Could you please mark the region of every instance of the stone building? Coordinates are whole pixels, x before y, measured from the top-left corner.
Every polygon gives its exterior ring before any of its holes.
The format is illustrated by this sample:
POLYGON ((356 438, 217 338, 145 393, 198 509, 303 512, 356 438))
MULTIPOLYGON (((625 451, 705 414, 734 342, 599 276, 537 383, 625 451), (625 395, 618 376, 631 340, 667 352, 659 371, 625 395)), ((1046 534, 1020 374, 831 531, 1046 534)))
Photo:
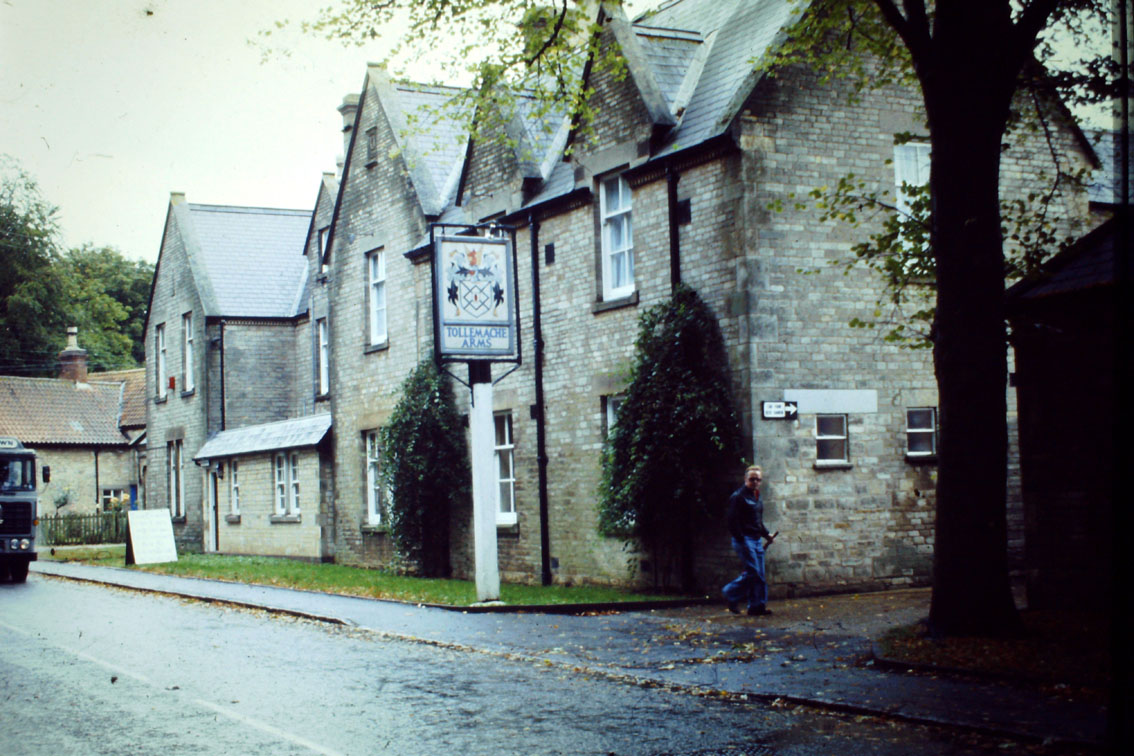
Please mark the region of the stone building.
MULTIPOLYGON (((649 580, 650 565, 597 532, 596 495, 603 433, 616 416, 641 312, 667 298, 677 280, 695 288, 715 312, 724 335, 749 458, 765 466, 769 526, 783 533, 768 557, 775 589, 795 592, 902 585, 928 580, 933 543, 937 396, 931 354, 887 342, 873 330, 849 328, 851 319, 871 320, 883 291, 874 273, 833 267, 873 230, 819 222, 816 210, 796 207, 794 199, 853 172, 872 191, 925 182, 928 148, 916 93, 895 85, 851 99, 848 87, 796 67, 765 76, 751 65, 778 39, 799 9, 785 0, 673 0, 633 22, 617 7, 599 4, 603 50, 616 46, 626 61, 625 77, 596 66, 588 72, 594 119, 585 133, 569 113, 540 123, 526 102, 506 129, 507 139, 470 141, 440 108, 457 90, 393 81, 381 67, 369 66, 362 91, 343 102, 345 158, 333 203, 320 203, 307 235, 308 280, 294 311, 271 322, 294 337, 293 406, 265 398, 278 374, 240 373, 247 419, 208 427, 232 429, 329 411, 334 429, 313 446, 320 458, 324 557, 369 567, 388 564, 392 553, 377 472, 377 432, 388 422, 404 377, 433 352, 430 228, 436 222, 471 228, 493 223, 514 229, 522 329, 528 339, 538 300, 542 356, 539 386, 530 343, 517 370, 495 367, 498 558, 503 579, 537 581, 545 569, 558 582, 649 580), (536 438, 546 439, 546 500, 542 502, 536 438), (790 417, 765 417, 764 403, 794 403, 790 417), (924 137, 895 147, 898 131, 924 137)), ((1024 196, 1051 167, 1051 153, 1038 135, 1023 134, 1003 158, 1005 196, 1024 196)), ((700 546, 699 575, 706 586, 718 585, 736 569, 724 526, 700 546)), ((1053 140, 1061 160, 1086 166, 1094 157, 1074 125, 1053 111, 1053 140)), ((457 512, 452 523, 454 571, 466 577, 473 573, 469 512, 457 512)), ((1088 214, 1085 194, 1070 192, 1059 197, 1058 216, 1066 227, 1088 214)), ((168 229, 156 281, 185 254, 168 229)), ((186 301, 157 315, 158 285, 149 328, 201 305, 186 301)), ((202 423, 192 453, 213 463, 202 423)), ((188 514, 180 530, 188 540, 199 536, 188 514)), ((239 373, 230 364, 220 385, 234 386, 239 373)), ((158 437, 151 423, 153 470, 158 470, 158 437)), ((155 399, 149 418, 168 409, 155 399)))
POLYGON ((50 467, 52 479, 40 488, 39 515, 88 514, 92 512, 138 507, 140 462, 144 457, 144 416, 140 416, 140 370, 127 370, 110 373, 87 374, 87 352, 78 345, 77 328, 68 328, 68 346, 59 354, 60 372, 59 378, 31 378, 0 376, 0 435, 18 438, 28 448, 35 449, 40 467, 50 467))
MULTIPOLYGON (((785 533, 769 557, 773 584, 789 590, 896 585, 927 580, 932 552, 936 391, 930 352, 889 344, 870 329, 849 329, 851 319, 869 320, 881 295, 878 281, 866 270, 832 270, 870 230, 819 224, 814 210, 793 208, 793 199, 852 172, 878 190, 926 180, 927 139, 895 147, 895 132, 923 133, 916 93, 894 85, 852 102, 847 89, 798 68, 763 77, 750 66, 793 18, 790 3, 677 0, 632 23, 618 9, 602 5, 603 45, 618 43, 629 75, 593 74, 594 134, 583 135, 567 117, 543 130, 521 115, 508 126, 508 142, 457 142, 445 121, 422 117, 451 91, 390 81, 383 70, 372 65, 348 130, 352 133, 328 253, 333 309, 332 338, 337 560, 365 564, 381 563, 388 551, 384 532, 368 509, 367 442, 389 417, 403 376, 432 351, 427 231, 431 222, 478 224, 493 221, 515 227, 524 327, 531 319, 532 281, 538 281, 544 354, 542 412, 536 411, 532 359, 497 384, 494 407, 504 471, 498 526, 500 565, 504 578, 533 579, 546 557, 558 581, 630 579, 625 550, 596 532, 595 496, 604 426, 617 403, 641 311, 667 297, 676 278, 696 288, 717 313, 727 342, 751 457, 766 466, 770 525, 785 533), (535 438, 541 415, 549 454, 547 519, 539 516, 535 438), (763 402, 796 402, 798 417, 765 420, 763 402), (541 530, 546 529, 550 555, 541 554, 541 530)), ((1003 182, 1007 196, 1023 196, 1051 169, 1050 151, 1027 135, 1004 155, 1003 182)), ((1084 166, 1094 158, 1076 128, 1053 109, 1059 158, 1084 166)), ((734 570, 724 531, 703 546, 702 571, 709 585, 734 570)), ((472 574, 466 515, 460 512, 453 558, 458 574, 472 574)), ((1066 229, 1088 212, 1085 195, 1063 195, 1059 210, 1066 229)), ((1013 544, 1020 549, 1022 527, 1017 500, 1013 544)))
MULTIPOLYGON (((190 204, 178 193, 172 194, 145 327, 147 350, 148 508, 168 507, 173 517, 175 538, 182 549, 324 558, 322 483, 328 463, 322 450, 328 422, 319 434, 301 419, 325 411, 317 381, 317 329, 312 329, 310 283, 318 277, 318 252, 308 253, 307 242, 318 245, 318 216, 309 211, 190 204)), ((318 200, 324 208, 334 194, 334 179, 320 181, 318 200)))

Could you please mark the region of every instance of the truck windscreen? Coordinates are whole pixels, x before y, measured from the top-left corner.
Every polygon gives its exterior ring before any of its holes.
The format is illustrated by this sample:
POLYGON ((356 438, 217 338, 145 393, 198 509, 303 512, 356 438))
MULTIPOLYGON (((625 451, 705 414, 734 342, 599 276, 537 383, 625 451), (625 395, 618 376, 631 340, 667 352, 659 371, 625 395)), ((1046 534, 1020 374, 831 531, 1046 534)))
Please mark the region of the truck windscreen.
POLYGON ((30 457, 0 456, 0 492, 35 491, 35 481, 34 458, 30 457))

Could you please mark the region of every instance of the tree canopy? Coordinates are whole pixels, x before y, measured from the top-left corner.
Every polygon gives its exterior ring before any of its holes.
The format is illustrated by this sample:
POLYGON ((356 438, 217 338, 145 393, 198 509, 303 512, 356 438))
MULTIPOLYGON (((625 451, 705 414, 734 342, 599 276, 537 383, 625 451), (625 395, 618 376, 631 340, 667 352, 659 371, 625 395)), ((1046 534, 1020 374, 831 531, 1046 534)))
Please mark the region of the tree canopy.
POLYGON ((57 354, 65 346, 67 326, 79 327, 80 346, 88 351, 88 362, 93 371, 135 367, 144 361, 143 325, 153 273, 153 264, 126 258, 114 248, 89 245, 67 250, 60 247, 56 208, 43 198, 34 179, 22 170, 9 168, 0 180, 0 374, 55 375, 57 354))

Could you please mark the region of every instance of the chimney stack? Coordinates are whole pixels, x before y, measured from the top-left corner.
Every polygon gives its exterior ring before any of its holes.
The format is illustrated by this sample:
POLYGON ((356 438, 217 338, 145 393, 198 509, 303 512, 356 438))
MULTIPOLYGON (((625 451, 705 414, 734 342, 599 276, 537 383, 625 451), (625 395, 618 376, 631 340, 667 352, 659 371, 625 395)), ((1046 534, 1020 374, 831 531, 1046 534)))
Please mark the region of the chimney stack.
POLYGON ((60 369, 59 377, 62 379, 71 380, 78 383, 86 383, 88 375, 87 351, 79 347, 77 341, 78 328, 70 325, 67 329, 67 344, 65 349, 58 354, 60 369))
POLYGON ((343 152, 344 156, 349 153, 350 142, 359 105, 360 98, 358 94, 349 94, 344 96, 342 104, 337 108, 343 118, 343 126, 342 128, 344 148, 343 152))

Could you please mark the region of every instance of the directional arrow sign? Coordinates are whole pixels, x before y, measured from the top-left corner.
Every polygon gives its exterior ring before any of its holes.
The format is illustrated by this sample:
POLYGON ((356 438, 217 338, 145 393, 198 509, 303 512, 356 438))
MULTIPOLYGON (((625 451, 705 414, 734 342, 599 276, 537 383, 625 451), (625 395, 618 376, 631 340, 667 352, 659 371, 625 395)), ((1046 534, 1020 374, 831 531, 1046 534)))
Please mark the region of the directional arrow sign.
POLYGON ((798 403, 794 401, 766 401, 762 403, 762 415, 764 419, 795 419, 798 415, 798 403))

